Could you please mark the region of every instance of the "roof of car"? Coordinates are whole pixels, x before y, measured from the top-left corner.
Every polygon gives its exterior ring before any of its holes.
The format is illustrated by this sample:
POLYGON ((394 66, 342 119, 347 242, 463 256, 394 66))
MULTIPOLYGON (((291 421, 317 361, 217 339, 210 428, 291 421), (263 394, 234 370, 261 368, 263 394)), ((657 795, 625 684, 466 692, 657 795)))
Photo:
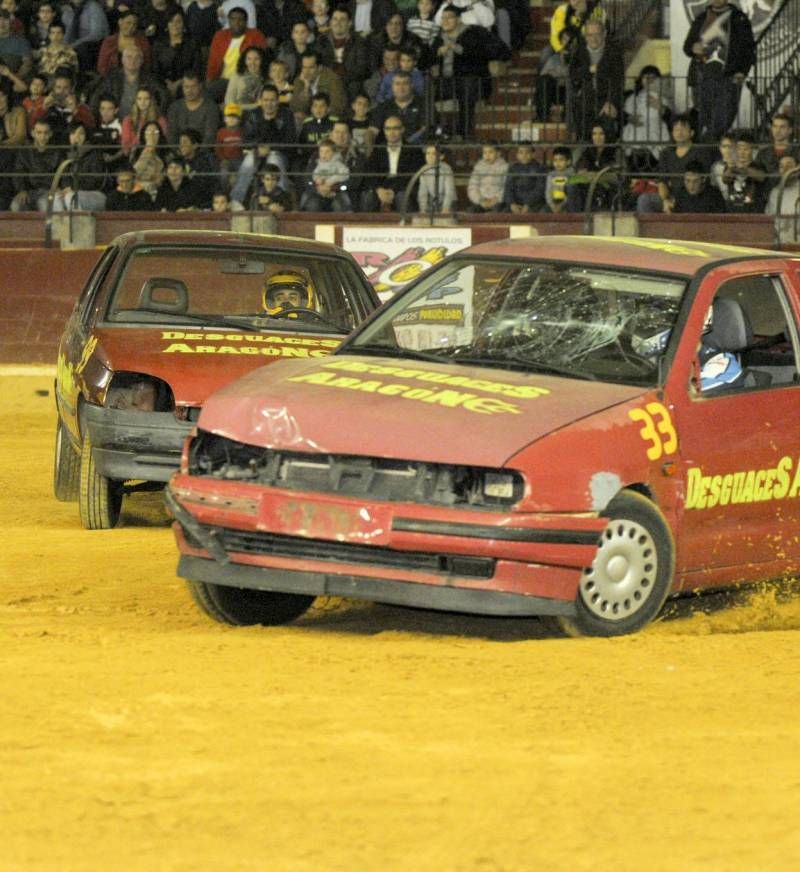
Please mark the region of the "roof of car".
POLYGON ((248 246, 271 247, 282 249, 290 249, 301 254, 343 254, 343 250, 332 244, 296 237, 267 234, 217 230, 168 230, 149 230, 133 231, 121 234, 114 240, 114 244, 124 248, 144 244, 177 245, 182 244, 224 246, 248 246))
POLYGON ((691 275, 707 265, 718 262, 759 257, 783 258, 785 254, 772 251, 713 243, 644 238, 572 236, 546 236, 499 240, 476 245, 463 254, 541 259, 598 264, 635 269, 691 275))

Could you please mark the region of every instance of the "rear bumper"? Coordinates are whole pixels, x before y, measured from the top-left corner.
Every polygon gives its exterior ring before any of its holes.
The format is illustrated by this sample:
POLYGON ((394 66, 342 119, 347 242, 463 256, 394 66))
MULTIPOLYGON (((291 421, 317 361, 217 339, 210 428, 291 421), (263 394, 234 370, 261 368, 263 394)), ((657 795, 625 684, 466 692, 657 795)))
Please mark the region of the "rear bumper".
POLYGON ((124 411, 85 404, 82 411, 83 425, 91 440, 94 460, 99 473, 109 478, 121 480, 139 480, 166 482, 179 467, 183 443, 194 427, 191 422, 178 421, 172 412, 158 412, 124 411))

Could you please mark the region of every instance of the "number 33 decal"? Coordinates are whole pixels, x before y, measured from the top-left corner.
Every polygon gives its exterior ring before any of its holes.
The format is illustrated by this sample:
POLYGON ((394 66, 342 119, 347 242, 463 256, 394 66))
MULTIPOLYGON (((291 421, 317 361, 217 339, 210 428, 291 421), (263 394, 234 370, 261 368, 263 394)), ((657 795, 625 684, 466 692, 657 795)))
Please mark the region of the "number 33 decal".
POLYGON ((628 414, 633 421, 641 423, 640 435, 646 442, 650 443, 646 453, 649 460, 656 460, 663 455, 671 455, 676 451, 678 442, 677 435, 672 423, 668 409, 660 403, 650 402, 642 409, 632 409, 628 414))

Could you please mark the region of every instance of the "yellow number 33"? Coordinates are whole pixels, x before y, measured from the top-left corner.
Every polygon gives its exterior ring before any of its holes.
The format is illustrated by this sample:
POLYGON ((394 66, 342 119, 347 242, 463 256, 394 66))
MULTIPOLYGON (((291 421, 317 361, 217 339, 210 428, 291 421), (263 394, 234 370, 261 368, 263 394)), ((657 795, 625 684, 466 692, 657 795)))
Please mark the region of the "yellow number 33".
POLYGON ((640 437, 651 444, 647 449, 647 458, 655 461, 663 455, 671 455, 676 451, 678 442, 677 435, 672 423, 668 409, 660 403, 652 402, 646 405, 644 409, 634 409, 629 412, 629 417, 636 422, 641 422, 640 437))

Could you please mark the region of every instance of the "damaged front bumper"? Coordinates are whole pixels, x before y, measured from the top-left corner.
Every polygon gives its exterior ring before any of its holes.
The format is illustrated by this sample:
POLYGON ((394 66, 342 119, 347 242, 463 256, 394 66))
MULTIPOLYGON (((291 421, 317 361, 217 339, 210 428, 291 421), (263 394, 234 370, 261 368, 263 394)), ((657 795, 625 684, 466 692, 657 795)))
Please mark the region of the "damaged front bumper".
POLYGON ((82 411, 83 428, 91 440, 93 457, 98 472, 110 479, 167 482, 173 473, 179 468, 183 443, 194 427, 194 423, 177 420, 173 412, 126 411, 85 404, 82 411))

